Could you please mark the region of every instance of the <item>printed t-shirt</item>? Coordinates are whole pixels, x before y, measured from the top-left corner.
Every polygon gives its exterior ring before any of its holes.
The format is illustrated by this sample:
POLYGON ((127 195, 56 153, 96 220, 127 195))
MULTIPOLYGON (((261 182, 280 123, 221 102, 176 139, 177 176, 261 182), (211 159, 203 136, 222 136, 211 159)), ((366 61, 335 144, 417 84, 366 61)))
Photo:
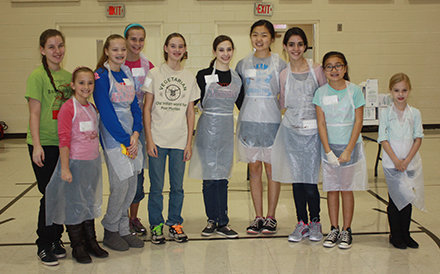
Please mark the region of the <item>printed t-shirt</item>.
MULTIPOLYGON (((28 78, 27 81, 25 97, 27 100, 32 99, 38 100, 41 104, 40 121, 39 132, 41 145, 46 146, 58 146, 59 141, 57 131, 57 116, 62 104, 70 98, 72 94, 70 84, 72 77, 71 73, 63 69, 51 72, 55 85, 60 92, 55 91, 42 64, 32 72, 28 78)), ((32 146, 32 136, 30 131, 30 127, 28 125, 26 142, 32 146)))
POLYGON ((142 90, 154 94, 154 99, 151 112, 151 130, 154 143, 160 147, 165 148, 184 149, 187 141, 187 126, 186 111, 189 103, 199 99, 200 95, 200 90, 196 82, 195 76, 190 72, 184 69, 179 71, 174 71, 165 63, 150 71, 147 77, 152 81, 145 81, 146 85, 142 86, 142 90))

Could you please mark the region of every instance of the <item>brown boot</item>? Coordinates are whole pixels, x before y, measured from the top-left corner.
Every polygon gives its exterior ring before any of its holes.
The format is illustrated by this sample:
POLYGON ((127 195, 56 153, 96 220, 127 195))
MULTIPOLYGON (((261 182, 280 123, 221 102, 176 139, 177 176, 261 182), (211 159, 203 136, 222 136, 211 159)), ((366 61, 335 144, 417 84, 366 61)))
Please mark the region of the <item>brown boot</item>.
POLYGON ((94 219, 90 220, 87 220, 83 222, 84 233, 85 237, 85 242, 86 250, 91 254, 99 258, 104 258, 109 256, 108 252, 100 247, 96 239, 96 235, 95 228, 94 219))
POLYGON ((77 225, 66 225, 68 234, 71 242, 72 251, 72 255, 77 261, 77 262, 85 264, 93 262, 92 261, 92 260, 87 251, 86 251, 84 238, 83 233, 83 227, 82 223, 77 225))

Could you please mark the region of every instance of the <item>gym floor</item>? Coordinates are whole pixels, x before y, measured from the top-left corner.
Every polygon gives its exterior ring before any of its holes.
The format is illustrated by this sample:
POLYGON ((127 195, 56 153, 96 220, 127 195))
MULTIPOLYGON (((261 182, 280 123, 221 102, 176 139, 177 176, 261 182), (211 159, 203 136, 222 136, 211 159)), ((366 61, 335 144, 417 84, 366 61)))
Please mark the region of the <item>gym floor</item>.
MULTIPOLYGON (((239 233, 239 239, 225 239, 219 236, 208 238, 199 235, 206 224, 200 181, 184 177, 185 198, 183 209, 184 229, 190 240, 186 243, 167 242, 159 246, 151 244, 147 235, 145 248, 119 252, 109 250, 110 256, 105 259, 93 258, 92 264, 82 265, 73 260, 67 234, 62 234, 67 250, 67 258, 60 260, 60 265, 53 267, 44 266, 39 262, 35 243, 38 206, 41 195, 38 191, 24 139, 5 139, 0 141, 0 272, 9 273, 197 273, 290 273, 294 272, 321 273, 440 273, 440 202, 440 169, 437 162, 440 145, 440 130, 426 130, 420 151, 424 167, 426 212, 422 212, 413 207, 411 230, 412 236, 420 245, 419 249, 397 250, 388 243, 389 230, 386 213, 387 189, 381 165, 378 170, 378 176, 374 178, 374 165, 378 145, 372 141, 364 141, 367 157, 369 181, 369 191, 355 192, 355 212, 352 226, 353 236, 353 246, 350 250, 330 249, 324 248, 321 243, 310 242, 306 239, 299 243, 289 243, 286 236, 292 232, 297 222, 290 185, 282 185, 280 198, 277 210, 278 233, 271 237, 246 235, 245 229, 255 216, 246 175, 246 163, 235 163, 229 186, 229 214, 231 227, 239 233)), ((328 233, 330 227, 327 210, 326 196, 320 183, 321 203, 321 220, 324 234, 328 233)), ((101 212, 105 212, 109 189, 106 169, 103 165, 104 199, 101 212)), ((146 198, 141 203, 139 217, 147 227, 146 198)), ((99 218, 96 222, 99 241, 103 239, 103 229, 99 218)), ((164 195, 164 215, 166 218, 168 194, 167 190, 164 195)), ((149 189, 148 179, 145 179, 145 191, 149 189)), ((165 190, 169 187, 166 181, 165 190)))

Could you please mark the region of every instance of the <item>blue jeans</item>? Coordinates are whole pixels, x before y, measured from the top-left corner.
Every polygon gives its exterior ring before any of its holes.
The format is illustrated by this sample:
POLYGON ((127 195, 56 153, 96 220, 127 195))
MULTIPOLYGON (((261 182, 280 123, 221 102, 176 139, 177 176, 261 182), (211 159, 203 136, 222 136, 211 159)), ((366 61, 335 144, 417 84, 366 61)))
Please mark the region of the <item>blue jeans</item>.
POLYGON ((203 194, 206 214, 208 218, 208 220, 213 222, 219 227, 227 225, 229 222, 227 201, 228 203, 228 180, 223 179, 221 180, 203 180, 203 194))
POLYGON ((143 170, 142 168, 141 173, 138 174, 137 179, 137 184, 136 193, 132 203, 134 204, 139 203, 145 197, 144 188, 144 168, 143 170))
POLYGON ((163 208, 163 192, 165 168, 167 155, 169 159, 169 170, 170 186, 168 214, 168 218, 165 224, 170 226, 184 223, 181 214, 184 196, 183 184, 183 180, 185 168, 185 163, 183 160, 184 151, 179 149, 173 149, 161 148, 157 146, 158 158, 148 156, 149 164, 150 190, 148 201, 149 222, 151 227, 158 225, 164 222, 164 219, 162 214, 163 208))

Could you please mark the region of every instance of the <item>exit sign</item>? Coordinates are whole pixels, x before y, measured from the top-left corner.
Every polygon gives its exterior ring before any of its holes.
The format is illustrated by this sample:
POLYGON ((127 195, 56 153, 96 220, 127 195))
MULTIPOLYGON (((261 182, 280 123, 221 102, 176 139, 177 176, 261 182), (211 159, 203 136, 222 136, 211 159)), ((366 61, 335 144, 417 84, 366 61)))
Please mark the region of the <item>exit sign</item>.
POLYGON ((265 2, 259 2, 254 4, 254 14, 257 16, 272 16, 273 6, 271 3, 265 2))
POLYGON ((120 18, 125 17, 125 5, 123 4, 107 4, 106 7, 106 16, 109 17, 115 17, 120 18))

